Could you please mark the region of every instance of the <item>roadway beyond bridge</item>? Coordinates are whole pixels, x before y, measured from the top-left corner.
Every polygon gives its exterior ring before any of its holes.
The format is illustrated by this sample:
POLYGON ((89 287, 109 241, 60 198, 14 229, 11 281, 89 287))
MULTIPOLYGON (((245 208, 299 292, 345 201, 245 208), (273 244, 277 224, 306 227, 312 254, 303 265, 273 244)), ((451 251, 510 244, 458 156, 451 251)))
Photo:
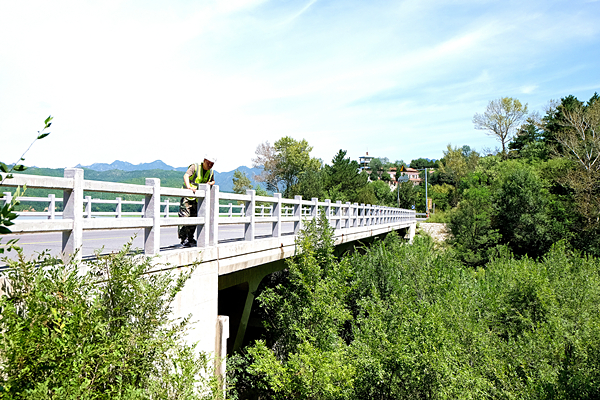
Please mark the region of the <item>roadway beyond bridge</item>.
MULTIPOLYGON (((26 214, 40 219, 17 219, 11 230, 20 236, 21 243, 30 243, 33 236, 52 238, 47 240, 61 246, 53 251, 67 256, 73 253, 82 258, 81 248, 85 249, 92 233, 118 232, 112 235, 122 238, 135 231, 144 232, 138 240, 146 255, 155 257, 155 270, 177 269, 182 270, 196 263, 194 272, 177 298, 174 307, 175 316, 182 317, 192 314, 194 323, 187 340, 199 343, 199 349, 215 355, 217 375, 226 367, 218 361, 228 352, 239 348, 243 342, 256 290, 262 279, 269 274, 284 269, 286 259, 296 253, 295 241, 304 223, 323 211, 334 231, 335 250, 340 252, 360 241, 368 241, 392 231, 405 230, 413 240, 417 219, 414 211, 380 206, 302 199, 299 195, 292 199, 284 199, 278 192, 273 196, 257 196, 252 189, 245 194, 220 193, 218 186, 201 185, 194 195, 187 189, 161 187, 159 179, 146 179, 146 185, 140 185, 84 180, 82 169, 65 169, 64 178, 16 174, 3 185, 63 190, 63 198, 34 198, 29 201, 48 203, 46 211, 26 214), (175 230, 177 225, 196 225, 197 248, 176 248, 175 230), (198 197, 198 216, 194 218, 177 218, 170 208, 178 206, 179 197, 198 197), (87 194, 96 192, 111 193, 117 196, 137 195, 144 199, 126 201, 118 197, 113 200, 94 199, 87 194), (113 204, 115 211, 98 211, 94 204, 113 204), (139 206, 140 211, 123 212, 124 206, 131 207, 139 206), (61 203, 63 212, 57 212, 56 203, 61 203)), ((102 247, 102 241, 95 241, 94 249, 102 247)), ((4 202, 10 201, 10 193, 4 193, 4 202)))

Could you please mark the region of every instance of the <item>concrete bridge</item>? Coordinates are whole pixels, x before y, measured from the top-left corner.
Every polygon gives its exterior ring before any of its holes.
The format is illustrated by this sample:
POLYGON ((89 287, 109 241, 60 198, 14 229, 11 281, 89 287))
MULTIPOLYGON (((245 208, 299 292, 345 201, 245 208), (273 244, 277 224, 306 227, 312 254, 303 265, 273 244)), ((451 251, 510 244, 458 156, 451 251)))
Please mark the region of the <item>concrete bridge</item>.
MULTIPOLYGON (((256 289, 263 278, 269 274, 284 268, 284 260, 296 253, 295 241, 304 223, 323 210, 334 231, 335 244, 339 250, 360 240, 364 241, 398 230, 407 230, 411 239, 414 235, 417 221, 415 211, 381 206, 324 201, 316 199, 304 200, 298 195, 293 199, 284 199, 278 192, 272 196, 257 196, 252 189, 245 194, 221 193, 218 186, 203 185, 193 194, 187 189, 160 187, 160 179, 148 178, 145 185, 141 185, 85 180, 83 170, 73 168, 64 170, 64 177, 53 177, 19 174, 5 181, 4 185, 63 190, 63 199, 52 197, 33 200, 48 202, 47 212, 26 214, 42 217, 36 220, 17 219, 11 229, 15 233, 61 232, 62 238, 62 252, 65 256, 73 254, 82 246, 84 231, 144 228, 144 254, 156 257, 155 270, 182 269, 199 262, 194 273, 176 300, 175 309, 176 317, 192 314, 195 324, 188 340, 200 342, 200 349, 220 357, 242 345, 248 323, 256 289), (196 225, 197 248, 161 248, 161 229, 179 225, 196 225), (198 216, 193 218, 178 218, 171 208, 178 207, 180 197, 198 197, 198 216), (144 196, 140 201, 102 200, 84 196, 84 192, 109 192, 119 196, 127 194, 144 196), (229 225, 238 226, 243 235, 238 238, 223 238, 218 231, 229 225), (114 211, 94 211, 93 204, 114 204, 114 211), (138 212, 123 212, 123 204, 138 204, 142 209, 138 212), (55 204, 62 201, 64 210, 57 213, 55 204)), ((10 201, 10 193, 5 193, 4 201, 10 201)))

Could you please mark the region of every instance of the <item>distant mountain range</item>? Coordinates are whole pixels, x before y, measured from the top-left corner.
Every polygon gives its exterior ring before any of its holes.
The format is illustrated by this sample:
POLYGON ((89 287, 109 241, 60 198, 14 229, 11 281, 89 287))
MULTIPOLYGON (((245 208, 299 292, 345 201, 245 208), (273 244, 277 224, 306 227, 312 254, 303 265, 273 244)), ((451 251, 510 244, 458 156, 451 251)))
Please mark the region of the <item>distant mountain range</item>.
MULTIPOLYGON (((87 166, 77 165, 76 168, 82 168, 89 169, 100 172, 104 172, 112 170, 131 171, 137 171, 158 169, 163 170, 185 172, 188 167, 173 167, 160 160, 158 160, 148 163, 142 163, 135 165, 125 161, 116 160, 112 163, 95 163, 87 166)), ((215 169, 215 178, 216 184, 220 186, 220 190, 229 192, 233 191, 233 173, 238 169, 246 174, 254 186, 256 185, 255 176, 260 174, 263 169, 257 168, 251 168, 244 166, 240 166, 234 170, 226 172, 219 172, 215 169)))
POLYGON ((95 163, 91 165, 85 166, 78 164, 75 168, 85 168, 101 172, 111 170, 131 171, 148 170, 156 169, 167 170, 186 171, 188 167, 173 167, 167 164, 160 160, 157 160, 150 163, 142 163, 135 165, 125 161, 117 160, 110 164, 104 163, 95 163))

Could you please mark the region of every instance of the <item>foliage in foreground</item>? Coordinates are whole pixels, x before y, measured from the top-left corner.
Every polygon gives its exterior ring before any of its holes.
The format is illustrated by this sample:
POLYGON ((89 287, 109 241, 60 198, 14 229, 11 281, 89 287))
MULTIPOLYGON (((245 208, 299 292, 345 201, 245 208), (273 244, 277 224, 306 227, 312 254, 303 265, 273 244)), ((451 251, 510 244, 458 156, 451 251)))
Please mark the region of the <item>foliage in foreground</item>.
POLYGON ((172 300, 183 286, 190 274, 157 273, 147 274, 151 267, 151 258, 129 256, 130 244, 116 254, 101 256, 87 266, 71 261, 65 265, 43 254, 33 261, 27 261, 21 252, 17 261, 7 260, 9 267, 0 302, 2 312, 0 322, 3 335, 0 341, 0 399, 199 399, 208 396, 210 386, 216 384, 202 377, 207 376, 208 359, 190 346, 183 344, 182 338, 188 325, 188 319, 174 320, 170 318, 172 300))
POLYGON ((559 242, 539 261, 526 257, 516 259, 500 247, 485 269, 474 270, 455 259, 453 251, 436 252, 429 237, 417 237, 411 247, 392 235, 363 251, 339 260, 332 257, 326 228, 312 224, 300 244, 304 252, 294 260, 278 285, 265 289, 259 296, 267 329, 264 339, 244 349, 229 363, 233 398, 314 399, 461 399, 484 398, 517 399, 591 399, 600 397, 600 263, 598 259, 572 252, 559 242))
MULTIPOLYGON (((25 152, 21 156, 18 161, 13 164, 10 169, 6 164, 0 162, 0 172, 4 173, 0 175, 0 188, 7 179, 13 179, 12 171, 21 172, 27 169, 27 167, 19 163, 24 160, 25 155, 36 141, 45 138, 51 133, 44 131, 52 125, 53 116, 50 116, 44 120, 44 128, 40 131, 38 131, 38 135, 25 152)), ((6 234, 11 232, 9 227, 15 224, 13 221, 17 218, 17 214, 14 212, 19 204, 18 197, 22 195, 21 188, 18 186, 14 192, 14 196, 9 203, 5 201, 4 205, 0 206, 0 234, 6 234)), ((16 248, 16 244, 17 240, 13 239, 3 244, 0 239, 0 254, 2 254, 6 251, 10 251, 16 248)))

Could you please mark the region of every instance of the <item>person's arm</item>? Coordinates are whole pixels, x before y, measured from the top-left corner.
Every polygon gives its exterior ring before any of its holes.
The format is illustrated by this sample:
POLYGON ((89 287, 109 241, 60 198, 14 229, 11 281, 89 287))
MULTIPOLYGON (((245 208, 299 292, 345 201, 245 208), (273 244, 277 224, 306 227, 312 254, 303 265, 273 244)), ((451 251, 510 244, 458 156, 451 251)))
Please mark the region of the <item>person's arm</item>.
POLYGON ((195 167, 193 163, 184 174, 183 178, 184 180, 184 184, 186 188, 192 190, 194 194, 196 189, 191 186, 190 181, 191 176, 193 175, 195 171, 195 167))
POLYGON ((195 195, 195 188, 193 188, 190 184, 190 177, 187 173, 183 175, 184 183, 187 189, 191 189, 195 195))

